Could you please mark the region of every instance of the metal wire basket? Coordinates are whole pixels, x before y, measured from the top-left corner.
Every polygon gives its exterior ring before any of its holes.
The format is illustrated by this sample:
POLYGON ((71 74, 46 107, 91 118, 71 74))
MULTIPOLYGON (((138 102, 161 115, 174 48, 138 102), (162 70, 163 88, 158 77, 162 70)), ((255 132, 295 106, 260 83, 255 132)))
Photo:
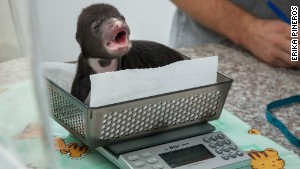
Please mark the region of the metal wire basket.
POLYGON ((98 107, 90 107, 84 104, 49 79, 47 79, 49 104, 52 117, 74 135, 87 145, 91 147, 97 147, 124 140, 169 130, 190 125, 197 123, 201 123, 213 120, 218 119, 220 115, 226 99, 228 92, 233 81, 232 79, 218 72, 216 84, 203 86, 144 98, 98 107))

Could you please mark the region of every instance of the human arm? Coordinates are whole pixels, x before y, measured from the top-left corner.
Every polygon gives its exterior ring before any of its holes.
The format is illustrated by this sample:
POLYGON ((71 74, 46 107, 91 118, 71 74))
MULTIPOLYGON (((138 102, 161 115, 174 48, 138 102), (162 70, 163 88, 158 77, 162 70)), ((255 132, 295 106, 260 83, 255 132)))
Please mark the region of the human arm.
POLYGON ((196 21, 208 28, 226 37, 250 51, 253 55, 264 62, 274 66, 287 67, 300 67, 300 62, 290 62, 290 26, 282 21, 276 20, 266 20, 258 18, 245 11, 228 0, 172 0, 175 5, 190 16, 196 21))

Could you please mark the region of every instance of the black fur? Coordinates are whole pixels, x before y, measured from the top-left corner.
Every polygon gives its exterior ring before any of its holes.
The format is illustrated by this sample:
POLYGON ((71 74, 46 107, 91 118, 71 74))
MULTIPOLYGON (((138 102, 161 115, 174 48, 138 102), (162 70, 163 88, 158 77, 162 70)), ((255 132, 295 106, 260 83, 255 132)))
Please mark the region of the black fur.
POLYGON ((174 50, 168 47, 158 43, 150 41, 142 41, 134 40, 136 41, 132 41, 132 47, 130 51, 122 57, 121 62, 121 69, 126 69, 147 68, 152 68, 164 66, 177 61, 183 60, 183 56, 181 54, 174 50))
MULTIPOLYGON (((110 5, 106 4, 96 4, 90 6, 83 10, 78 19, 76 38, 81 48, 81 53, 78 60, 78 66, 75 78, 72 87, 71 94, 83 102, 87 97, 90 91, 90 81, 89 76, 96 73, 94 71, 89 65, 88 58, 118 59, 119 59, 119 69, 151 68, 163 66, 183 59, 183 55, 168 47, 158 43, 149 41, 131 41, 132 45, 129 51, 121 55, 113 55, 107 52, 104 47, 105 43, 103 41, 103 29, 108 26, 102 24, 108 24, 108 20, 111 18, 118 18, 126 24, 125 19, 118 11, 117 9, 110 5)), ((107 64, 106 62, 101 64, 103 65, 107 64)), ((130 33, 128 27, 128 34, 130 33)))

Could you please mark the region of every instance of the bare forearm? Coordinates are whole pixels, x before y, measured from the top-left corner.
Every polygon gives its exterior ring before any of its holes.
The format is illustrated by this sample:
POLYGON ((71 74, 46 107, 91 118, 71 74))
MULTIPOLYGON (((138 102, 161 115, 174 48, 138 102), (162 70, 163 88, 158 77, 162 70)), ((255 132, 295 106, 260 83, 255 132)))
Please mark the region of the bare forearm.
POLYGON ((291 51, 290 44, 290 26, 282 21, 279 20, 265 19, 258 18, 240 8, 229 0, 172 0, 175 5, 183 11, 192 17, 192 18, 206 27, 218 33, 223 35, 248 50, 257 58, 262 61, 271 65, 283 67, 300 67, 300 62, 290 62, 290 55, 291 51))
POLYGON ((192 17, 192 18, 206 27, 214 31, 227 37, 236 43, 241 44, 243 40, 242 33, 247 30, 248 24, 255 20, 255 17, 250 14, 232 3, 228 0, 172 0, 175 5, 182 10, 192 17))

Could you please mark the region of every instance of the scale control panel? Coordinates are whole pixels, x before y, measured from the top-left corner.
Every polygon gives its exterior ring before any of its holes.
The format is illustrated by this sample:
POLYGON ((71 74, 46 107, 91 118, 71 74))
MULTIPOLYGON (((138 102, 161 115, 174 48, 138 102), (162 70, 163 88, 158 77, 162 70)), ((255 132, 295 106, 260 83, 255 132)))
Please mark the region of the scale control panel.
POLYGON ((132 152, 120 155, 118 160, 116 160, 121 168, 132 169, 197 169, 201 168, 210 169, 216 168, 221 169, 250 169, 250 157, 245 153, 231 140, 222 132, 214 132, 211 133, 169 143, 139 150, 132 152))

